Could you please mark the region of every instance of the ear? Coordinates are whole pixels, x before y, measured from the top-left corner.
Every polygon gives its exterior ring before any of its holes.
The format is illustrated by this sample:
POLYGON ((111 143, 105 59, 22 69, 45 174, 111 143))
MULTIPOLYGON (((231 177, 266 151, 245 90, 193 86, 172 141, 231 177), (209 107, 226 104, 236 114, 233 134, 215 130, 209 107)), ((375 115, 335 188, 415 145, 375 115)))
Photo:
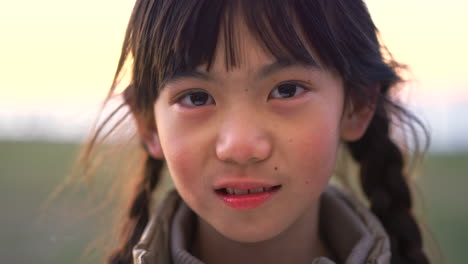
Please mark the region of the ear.
POLYGON ((161 159, 164 157, 162 149, 156 127, 153 109, 149 109, 152 111, 142 111, 137 108, 134 98, 133 91, 135 87, 131 84, 124 90, 123 95, 124 100, 130 109, 131 114, 136 124, 138 133, 143 143, 146 150, 150 156, 156 159, 161 159))
POLYGON ((159 138, 155 124, 153 114, 148 117, 144 117, 138 114, 132 113, 134 118, 136 122, 138 133, 144 145, 146 150, 150 156, 156 159, 163 159, 164 156, 159 138))
MULTIPOLYGON (((370 105, 366 104, 357 105, 351 100, 344 111, 343 116, 341 122, 341 127, 340 136, 342 140, 349 142, 356 141, 360 139, 364 134, 368 127, 374 115, 375 111, 375 104, 370 105)), ((376 88, 379 90, 380 86, 376 88)))
POLYGON ((140 133, 142 139, 150 156, 151 156, 156 159, 163 159, 164 156, 160 142, 157 132, 153 131, 145 131, 147 132, 140 133))

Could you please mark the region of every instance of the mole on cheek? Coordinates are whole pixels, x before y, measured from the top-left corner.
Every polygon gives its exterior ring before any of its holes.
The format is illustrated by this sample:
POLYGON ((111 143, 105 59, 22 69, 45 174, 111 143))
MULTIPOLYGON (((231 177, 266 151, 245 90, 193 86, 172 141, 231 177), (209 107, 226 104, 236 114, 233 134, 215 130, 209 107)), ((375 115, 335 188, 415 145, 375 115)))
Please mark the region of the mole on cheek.
POLYGON ((307 181, 305 181, 305 184, 308 185, 310 183, 307 179, 307 181))
POLYGON ((291 143, 292 141, 291 137, 290 139, 289 137, 288 142, 291 143))
POLYGON ((277 165, 276 167, 275 165, 274 170, 277 171, 278 169, 277 165))

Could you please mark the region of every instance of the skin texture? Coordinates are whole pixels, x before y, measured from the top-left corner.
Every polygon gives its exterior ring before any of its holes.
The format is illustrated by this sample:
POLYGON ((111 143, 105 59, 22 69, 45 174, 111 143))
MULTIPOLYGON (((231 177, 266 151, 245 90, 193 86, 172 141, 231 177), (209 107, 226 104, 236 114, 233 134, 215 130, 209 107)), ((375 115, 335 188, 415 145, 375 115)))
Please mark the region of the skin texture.
POLYGON ((344 105, 344 90, 341 78, 332 72, 316 67, 293 65, 279 69, 263 76, 258 73, 266 66, 272 64, 277 60, 260 47, 244 27, 239 27, 241 60, 240 65, 228 71, 225 66, 224 43, 220 38, 213 66, 208 73, 203 66, 196 69, 208 78, 186 77, 171 81, 163 88, 155 104, 156 132, 143 131, 149 151, 154 157, 165 159, 178 192, 191 209, 199 216, 198 227, 193 250, 194 254, 207 263, 272 263, 306 263, 316 257, 323 255, 331 257, 318 232, 318 217, 320 196, 327 184, 335 167, 338 148, 341 140, 356 140, 362 136, 372 115, 372 110, 367 108, 353 109, 351 104, 344 105), (215 192, 215 186, 226 180, 242 180, 281 185, 281 189, 270 199, 259 207, 251 210, 235 210, 225 205, 215 192), (292 82, 297 83, 295 96, 283 98, 278 94, 278 85, 292 82), (194 106, 188 93, 196 91, 208 94, 206 105, 194 106))

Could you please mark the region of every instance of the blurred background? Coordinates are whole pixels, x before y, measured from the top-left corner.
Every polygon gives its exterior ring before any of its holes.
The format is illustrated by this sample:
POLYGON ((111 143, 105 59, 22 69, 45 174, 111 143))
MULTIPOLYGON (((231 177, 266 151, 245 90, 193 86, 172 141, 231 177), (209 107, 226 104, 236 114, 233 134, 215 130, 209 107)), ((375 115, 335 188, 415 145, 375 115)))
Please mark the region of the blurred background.
MULTIPOLYGON (((56 199, 50 206, 45 216, 39 217, 43 211, 40 205, 68 173, 79 146, 90 130, 102 100, 105 96, 115 71, 125 29, 134 1, 88 0, 74 1, 52 0, 0 1, 0 210, 0 263, 76 263, 91 240, 102 230, 94 216, 82 217, 88 209, 84 195, 78 194, 65 203, 56 199)), ((436 1, 432 0, 395 0, 391 1, 367 0, 368 7, 386 45, 398 61, 408 64, 412 73, 411 80, 400 93, 401 100, 421 118, 430 130, 432 141, 421 175, 417 182, 424 202, 421 206, 421 216, 428 224, 442 251, 445 263, 465 263, 468 258, 466 247, 468 240, 468 207, 465 201, 468 166, 468 110, 468 19, 468 2, 459 0, 436 1)))

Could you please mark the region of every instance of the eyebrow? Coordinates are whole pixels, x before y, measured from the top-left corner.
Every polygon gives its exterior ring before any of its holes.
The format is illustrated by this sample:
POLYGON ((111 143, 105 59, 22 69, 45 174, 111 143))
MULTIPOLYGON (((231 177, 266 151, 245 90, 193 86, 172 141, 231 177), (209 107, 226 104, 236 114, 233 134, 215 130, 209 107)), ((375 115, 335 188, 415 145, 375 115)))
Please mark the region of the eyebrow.
MULTIPOLYGON (((309 58, 309 59, 305 61, 301 61, 289 59, 279 59, 272 63, 264 66, 254 74, 254 79, 257 80, 265 79, 270 76, 283 70, 290 67, 301 67, 310 68, 321 69, 321 67, 313 58, 309 58)), ((166 84, 178 81, 179 80, 187 78, 192 78, 199 79, 205 81, 213 81, 216 79, 208 73, 199 71, 195 69, 176 73, 163 82, 166 84)))
POLYGON ((256 73, 254 78, 257 80, 264 79, 268 77, 289 67, 297 67, 297 66, 301 67, 310 68, 321 69, 320 65, 313 59, 311 58, 306 61, 302 61, 287 59, 279 59, 272 63, 263 67, 256 73))

